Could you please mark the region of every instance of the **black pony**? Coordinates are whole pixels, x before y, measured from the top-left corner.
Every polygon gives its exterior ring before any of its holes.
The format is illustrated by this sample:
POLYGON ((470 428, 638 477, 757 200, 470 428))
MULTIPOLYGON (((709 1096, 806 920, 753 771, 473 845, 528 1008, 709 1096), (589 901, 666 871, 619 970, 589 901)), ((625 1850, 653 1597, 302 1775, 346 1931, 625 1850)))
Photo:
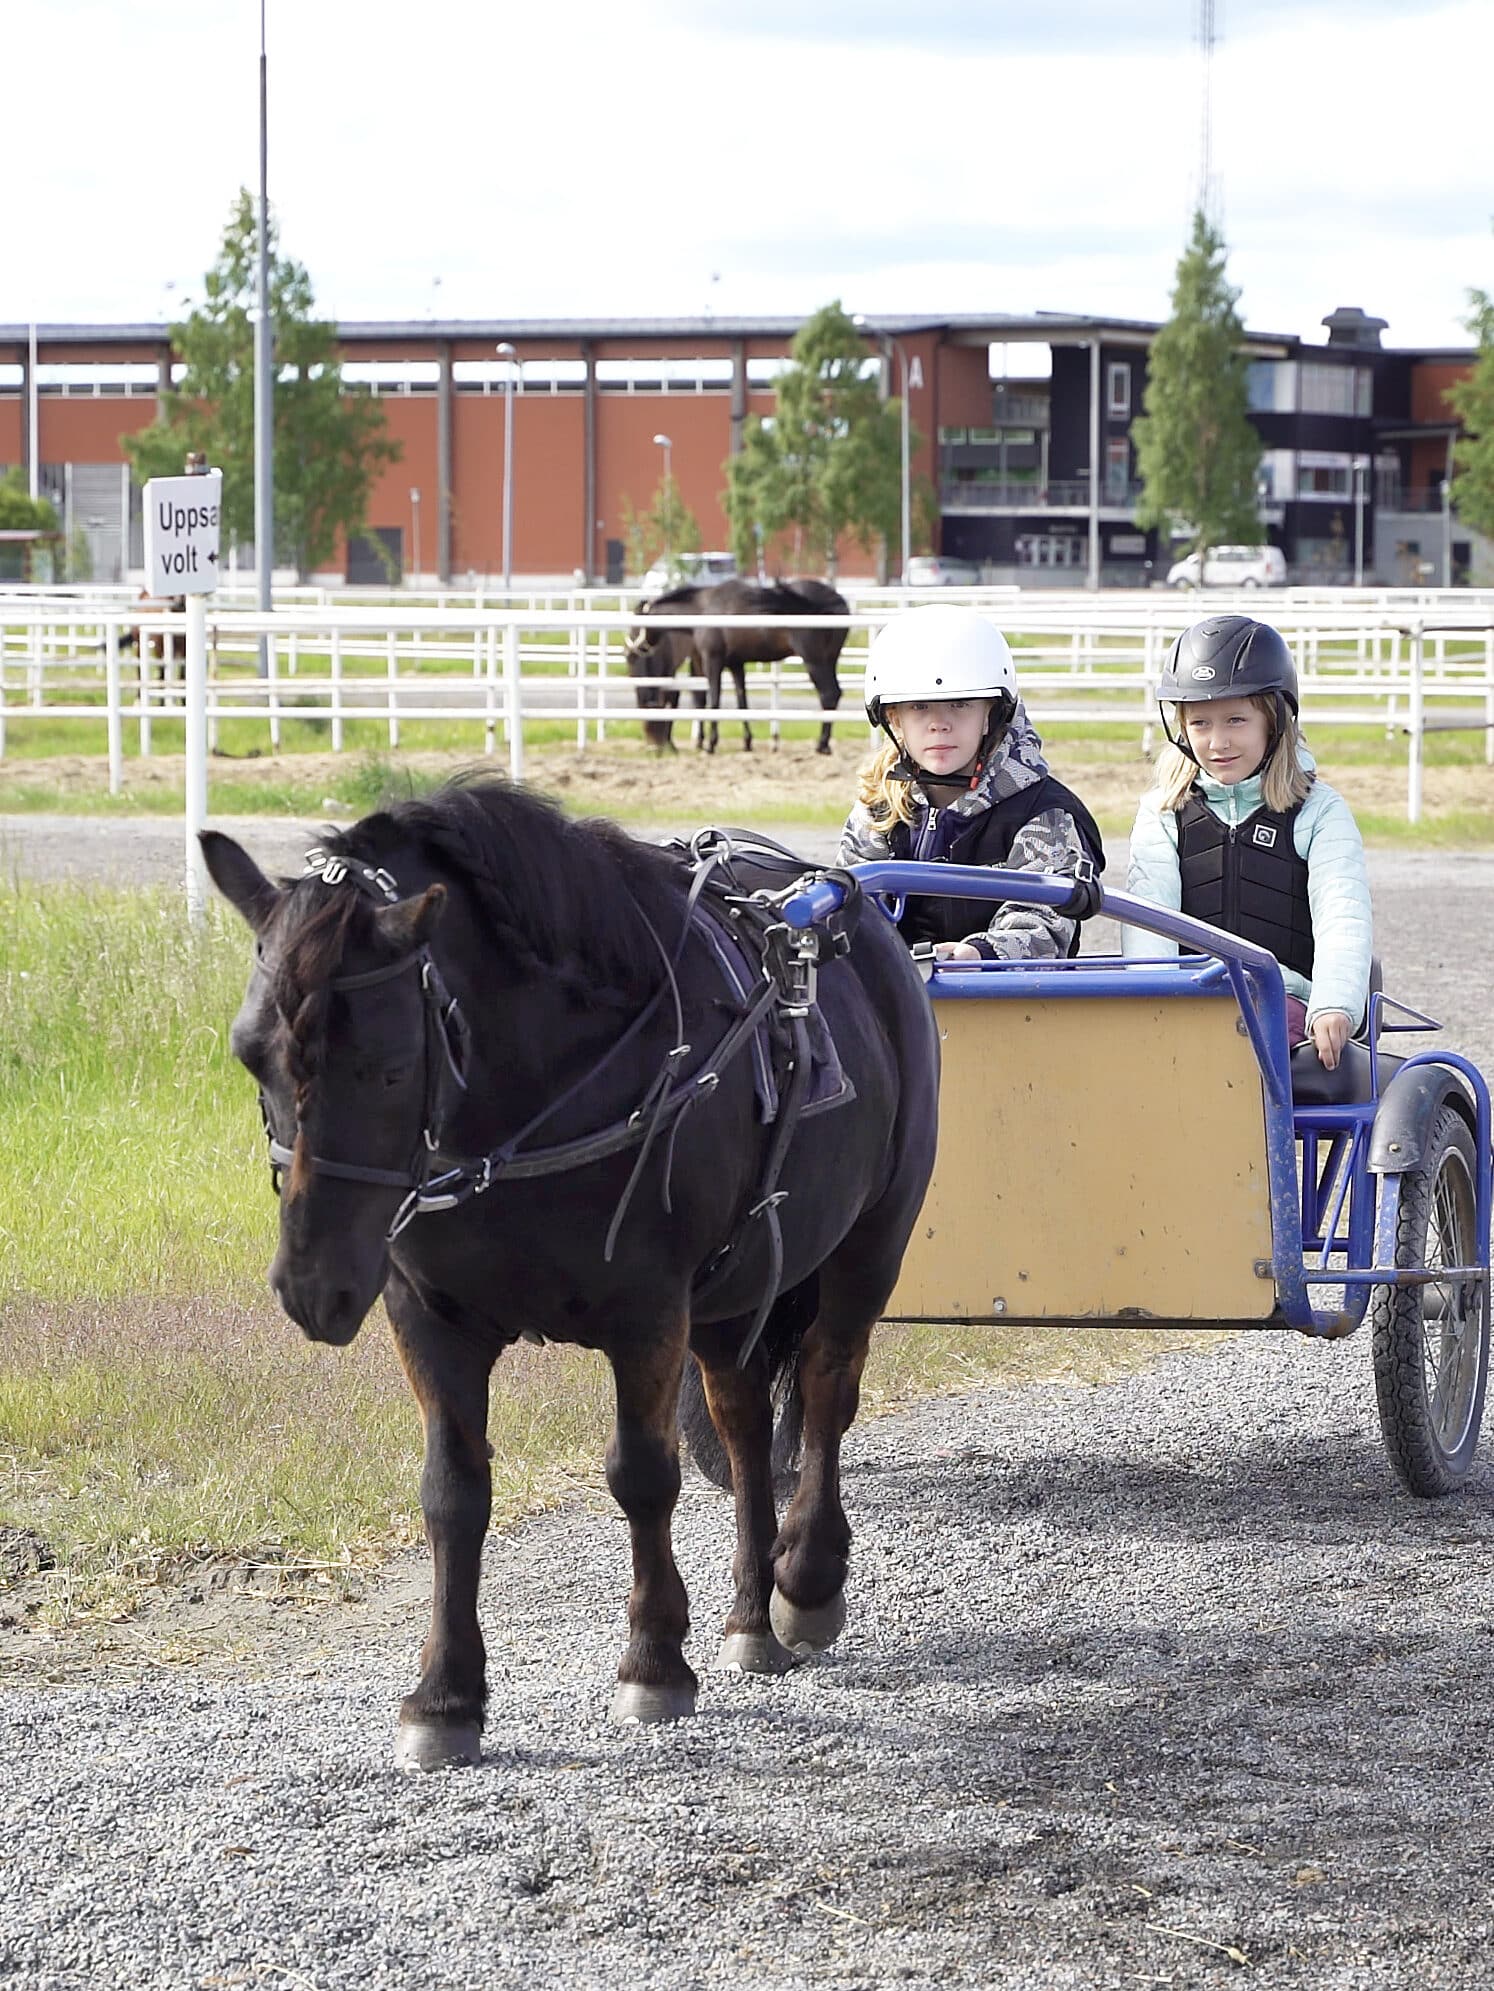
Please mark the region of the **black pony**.
POLYGON ((600 1349, 613 1369, 618 1412, 605 1470, 632 1532, 633 1584, 614 1717, 649 1721, 692 1713, 697 1681, 682 1652, 689 1617, 669 1533, 679 1483, 675 1409, 687 1352, 693 1352, 736 1487, 736 1588, 720 1664, 771 1672, 832 1641, 843 1621, 850 1532, 840 1503, 838 1461, 872 1327, 889 1296, 929 1178, 936 1135, 938 1051, 931 1010, 905 946, 872 912, 850 932, 797 939, 765 897, 803 870, 714 844, 701 856, 637 842, 607 823, 569 821, 549 802, 495 780, 473 779, 370 816, 309 854, 304 878, 274 884, 231 837, 202 835, 210 875, 256 933, 254 969, 231 1043, 258 1084, 282 1201, 271 1283, 288 1313, 313 1340, 347 1344, 381 1293, 425 1426, 422 1507, 434 1565, 433 1609, 418 1687, 402 1702, 397 1757, 409 1769, 477 1760, 487 1681, 477 1609, 480 1551, 490 1512, 487 1385, 495 1360, 521 1335, 600 1349), (797 1358, 804 1441, 798 1491, 778 1527, 770 1464, 774 1366, 797 1358), (811 1073, 830 1082, 821 1099, 805 1095, 811 1073))
MULTIPOLYGON (((723 675, 729 671, 736 687, 738 708, 743 712, 744 748, 750 750, 753 738, 747 718, 746 663, 780 661, 797 656, 804 664, 825 711, 835 710, 842 696, 836 667, 848 633, 844 627, 719 628, 706 626, 633 630, 627 648, 629 673, 636 677, 672 677, 683 667, 695 667, 708 681, 707 705, 719 710, 723 675)), ((637 614, 847 616, 848 602, 824 581, 806 578, 764 585, 738 579, 706 587, 685 585, 638 604, 637 614)), ((640 687, 637 696, 640 707, 678 707, 679 693, 670 686, 640 687)), ((644 737, 661 750, 673 749, 672 726, 669 721, 646 721, 644 737)), ((715 752, 719 727, 714 720, 705 723, 701 742, 707 752, 715 752)), ((817 752, 830 753, 832 726, 822 724, 817 752)))

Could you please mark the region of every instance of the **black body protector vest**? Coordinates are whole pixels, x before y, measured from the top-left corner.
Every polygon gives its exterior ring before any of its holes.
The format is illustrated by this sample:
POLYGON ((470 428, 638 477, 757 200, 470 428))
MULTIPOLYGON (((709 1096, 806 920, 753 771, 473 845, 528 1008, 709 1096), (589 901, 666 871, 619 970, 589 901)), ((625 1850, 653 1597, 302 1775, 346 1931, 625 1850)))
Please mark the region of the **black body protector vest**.
POLYGON ((1177 809, 1182 912, 1264 947, 1283 965, 1311 980, 1314 962, 1314 940, 1308 896, 1308 865, 1295 849, 1294 830, 1301 803, 1284 813, 1261 808, 1236 826, 1222 822, 1194 789, 1177 809))

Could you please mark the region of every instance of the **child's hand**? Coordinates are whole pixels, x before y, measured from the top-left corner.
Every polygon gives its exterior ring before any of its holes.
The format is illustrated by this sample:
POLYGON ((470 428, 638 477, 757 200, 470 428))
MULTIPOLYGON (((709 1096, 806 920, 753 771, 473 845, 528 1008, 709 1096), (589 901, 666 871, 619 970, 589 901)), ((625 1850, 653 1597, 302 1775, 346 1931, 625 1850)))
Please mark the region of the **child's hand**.
POLYGON ((982 958, 977 948, 965 941, 937 943, 935 949, 936 958, 941 960, 962 961, 978 961, 982 958))
POLYGON ((1310 1034, 1321 1063, 1327 1070, 1337 1068, 1342 1050, 1350 1035, 1351 1019, 1346 1013, 1339 1011, 1323 1011, 1313 1018, 1310 1028, 1310 1034))

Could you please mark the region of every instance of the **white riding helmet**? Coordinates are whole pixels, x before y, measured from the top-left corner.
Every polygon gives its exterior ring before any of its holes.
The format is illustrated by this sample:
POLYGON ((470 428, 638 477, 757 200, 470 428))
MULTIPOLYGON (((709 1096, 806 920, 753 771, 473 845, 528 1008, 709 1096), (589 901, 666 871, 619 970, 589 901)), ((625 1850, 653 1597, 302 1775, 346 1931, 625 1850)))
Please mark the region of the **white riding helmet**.
POLYGON ((1006 725, 1015 709, 1017 690, 1015 666, 1006 638, 985 616, 965 607, 935 604, 900 612, 881 629, 869 647, 864 682, 865 709, 871 723, 886 730, 885 708, 904 702, 986 698, 993 700, 992 725, 1006 725))

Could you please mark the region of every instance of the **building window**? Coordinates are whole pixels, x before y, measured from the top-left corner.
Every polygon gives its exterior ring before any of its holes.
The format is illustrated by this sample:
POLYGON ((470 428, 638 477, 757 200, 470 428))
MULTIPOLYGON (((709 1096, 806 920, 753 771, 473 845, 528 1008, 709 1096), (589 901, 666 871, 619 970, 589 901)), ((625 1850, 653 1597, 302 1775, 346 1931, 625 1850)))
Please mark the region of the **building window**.
POLYGON ((1129 418, 1131 411, 1131 367, 1125 362, 1110 362, 1107 368, 1107 415, 1117 418, 1129 418))
POLYGON ((1352 497, 1352 458, 1346 454, 1315 452, 1300 452, 1298 459, 1296 486, 1298 500, 1327 499, 1346 499, 1352 497))
POLYGON ((1372 406, 1372 374, 1368 368, 1336 365, 1319 362, 1302 362, 1300 412, 1334 416, 1369 416, 1372 406))
POLYGON ((1029 567, 1075 569, 1085 566, 1087 558, 1087 541, 1077 535, 1024 533, 1015 536, 1014 547, 1017 565, 1029 567))
POLYGON ((962 446, 967 441, 967 430, 962 427, 950 427, 940 426, 938 433, 939 442, 944 445, 962 446))
POLYGON ((1112 503, 1123 503, 1128 493, 1130 464, 1130 447, 1128 439, 1108 440, 1106 447, 1105 482, 1106 500, 1112 503))

